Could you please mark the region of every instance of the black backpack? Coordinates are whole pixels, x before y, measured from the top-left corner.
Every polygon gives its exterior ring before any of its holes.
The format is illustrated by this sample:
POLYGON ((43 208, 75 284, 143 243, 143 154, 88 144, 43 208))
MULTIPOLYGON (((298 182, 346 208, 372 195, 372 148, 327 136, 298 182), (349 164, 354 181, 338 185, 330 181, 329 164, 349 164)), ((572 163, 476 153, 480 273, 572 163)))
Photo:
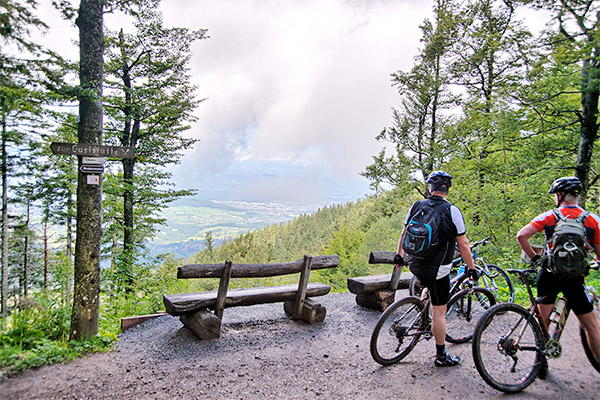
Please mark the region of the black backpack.
POLYGON ((587 258, 589 248, 585 236, 584 221, 590 213, 589 211, 584 211, 576 218, 571 219, 564 216, 558 209, 553 209, 557 222, 553 236, 548 242, 552 244, 552 249, 548 258, 547 268, 560 278, 570 278, 586 276, 589 272, 590 267, 587 258))
POLYGON ((432 203, 426 200, 422 200, 411 216, 407 225, 402 245, 405 252, 417 259, 428 260, 432 260, 438 258, 440 252, 447 243, 443 240, 441 228, 442 220, 442 212, 452 205, 449 202, 443 201, 432 203))

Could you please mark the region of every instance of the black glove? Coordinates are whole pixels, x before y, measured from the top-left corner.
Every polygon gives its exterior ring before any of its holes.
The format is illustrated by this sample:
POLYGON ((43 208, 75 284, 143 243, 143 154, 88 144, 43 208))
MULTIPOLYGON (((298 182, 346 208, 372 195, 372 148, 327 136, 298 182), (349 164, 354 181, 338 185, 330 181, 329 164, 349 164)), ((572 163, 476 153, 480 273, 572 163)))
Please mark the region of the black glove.
POLYGON ((530 263, 532 264, 536 264, 541 258, 541 255, 537 254, 535 255, 530 259, 530 263))
POLYGON ((470 269, 470 267, 467 271, 467 276, 471 279, 477 281, 479 277, 479 274, 477 270, 475 269, 470 269))
POLYGON ((397 253, 394 257, 393 262, 394 265, 401 265, 399 266, 405 265, 404 260, 402 256, 398 254, 397 253))

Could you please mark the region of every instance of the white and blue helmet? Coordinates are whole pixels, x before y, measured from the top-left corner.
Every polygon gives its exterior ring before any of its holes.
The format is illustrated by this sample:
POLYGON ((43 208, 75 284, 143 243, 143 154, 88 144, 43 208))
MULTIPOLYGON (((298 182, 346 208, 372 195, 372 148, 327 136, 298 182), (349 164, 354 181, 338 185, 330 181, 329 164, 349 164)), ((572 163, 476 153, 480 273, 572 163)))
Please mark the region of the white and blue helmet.
POLYGON ((447 192, 451 185, 452 176, 444 171, 434 171, 426 178, 426 183, 430 184, 430 188, 434 191, 440 191, 447 192))

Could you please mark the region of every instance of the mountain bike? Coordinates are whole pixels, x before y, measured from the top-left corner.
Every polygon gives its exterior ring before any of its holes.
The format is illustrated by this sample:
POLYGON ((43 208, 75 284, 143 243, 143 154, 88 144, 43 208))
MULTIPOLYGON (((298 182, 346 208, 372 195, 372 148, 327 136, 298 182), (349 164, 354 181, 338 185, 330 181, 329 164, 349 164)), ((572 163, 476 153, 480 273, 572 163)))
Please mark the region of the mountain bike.
MULTIPOLYGON (((478 283, 479 286, 484 287, 491 291, 494 295, 497 302, 514 302, 514 289, 513 284, 508 274, 500 267, 494 264, 487 264, 484 259, 476 254, 475 247, 487 245, 491 237, 486 238, 476 242, 471 245, 471 250, 475 266, 480 277, 478 283)), ((460 256, 452 261, 452 270, 458 271, 451 281, 451 296, 463 289, 467 278, 466 269, 466 265, 460 256)), ((409 284, 409 295, 418 297, 422 288, 418 283, 418 281, 414 275, 409 284)))
MULTIPOLYGON (((411 296, 400 299, 387 308, 378 321, 372 333, 370 343, 370 351, 374 360, 381 365, 390 365, 398 362, 407 356, 422 338, 429 340, 434 336, 431 330, 431 304, 427 290, 423 290, 423 298, 411 296)), ((492 293, 487 289, 474 286, 472 281, 466 288, 460 291, 449 300, 447 307, 446 321, 447 329, 446 340, 455 343, 462 343, 471 339, 474 326, 480 316, 496 302, 492 293)))
MULTIPOLYGON (((481 318, 477 324, 473 336, 472 349, 475 366, 484 381, 497 390, 507 393, 520 392, 528 386, 541 374, 545 374, 547 369, 547 358, 559 358, 562 353, 560 338, 571 310, 563 297, 559 298, 551 317, 551 334, 543 322, 538 310, 537 306, 544 298, 534 298, 529 280, 536 270, 528 268, 524 269, 507 270, 510 274, 516 274, 526 287, 531 305, 528 309, 513 303, 500 303, 489 309, 481 318)), ((588 345, 585 332, 580 327, 580 334, 585 353, 594 368, 600 372, 599 360, 595 359, 588 345)), ((588 286, 588 290, 593 297, 595 314, 600 318, 600 301, 592 286, 588 286)))

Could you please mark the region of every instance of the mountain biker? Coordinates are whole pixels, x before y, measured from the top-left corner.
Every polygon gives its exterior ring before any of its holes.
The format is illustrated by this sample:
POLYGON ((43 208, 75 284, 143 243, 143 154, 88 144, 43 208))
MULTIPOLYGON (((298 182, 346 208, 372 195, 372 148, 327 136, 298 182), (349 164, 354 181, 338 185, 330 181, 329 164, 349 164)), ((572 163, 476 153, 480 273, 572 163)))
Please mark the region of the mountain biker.
MULTIPOLYGON (((537 297, 547 296, 538 307, 547 329, 550 323, 549 317, 554 307, 559 292, 563 293, 570 307, 577 317, 586 334, 589 346, 597 360, 600 360, 600 328, 598 320, 593 310, 592 298, 588 291, 583 277, 567 278, 560 278, 543 266, 538 270, 537 281, 537 297)), ((583 188, 580 180, 576 177, 563 177, 554 181, 548 193, 554 195, 555 204, 566 218, 576 218, 586 210, 578 205, 579 195, 583 188)), ((530 259, 533 265, 542 257, 535 253, 529 239, 538 232, 544 231, 547 239, 551 239, 558 221, 552 209, 537 216, 517 233, 517 239, 521 248, 530 259)), ((595 258, 597 262, 600 257, 600 218, 591 212, 584 222, 585 234, 587 241, 595 251, 595 258)))
POLYGON ((397 255, 394 261, 395 266, 399 271, 404 263, 405 252, 402 245, 409 222, 424 204, 442 209, 440 216, 440 238, 443 250, 434 259, 420 260, 406 253, 406 260, 411 271, 420 280, 420 284, 428 289, 432 307, 432 329, 436 346, 436 353, 434 365, 440 367, 457 365, 460 361, 460 357, 450 355, 445 348, 446 326, 446 309, 449 298, 450 284, 450 270, 456 244, 462 257, 469 269, 469 276, 477 280, 477 272, 475 268, 468 240, 467 241, 464 219, 460 210, 446 199, 451 184, 452 176, 443 171, 434 171, 427 177, 426 181, 429 185, 430 196, 425 200, 417 201, 411 208, 407 216, 404 227, 399 240, 397 255), (430 269, 436 278, 428 279, 420 279, 416 271, 416 267, 430 269), (447 206, 443 207, 444 202, 447 206))

